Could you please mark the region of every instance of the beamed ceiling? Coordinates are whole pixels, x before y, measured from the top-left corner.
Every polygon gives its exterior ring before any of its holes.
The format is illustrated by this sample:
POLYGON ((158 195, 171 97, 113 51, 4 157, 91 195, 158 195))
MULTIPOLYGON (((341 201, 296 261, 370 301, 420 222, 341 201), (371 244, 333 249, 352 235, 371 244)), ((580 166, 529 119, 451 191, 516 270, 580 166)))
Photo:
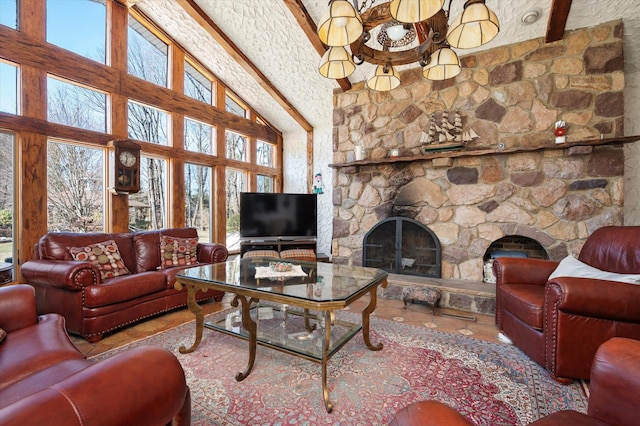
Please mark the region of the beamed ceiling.
MULTIPOLYGON (((332 127, 333 90, 348 90, 351 85, 368 78, 373 72, 373 65, 363 64, 347 79, 338 81, 325 79, 316 71, 319 61, 326 48, 319 40, 315 32, 316 26, 329 0, 122 0, 123 3, 134 4, 207 67, 224 83, 274 125, 285 133, 307 131, 319 127, 332 127)), ((572 4, 572 0, 486 0, 487 5, 498 15, 502 30, 493 41, 478 49, 457 49, 460 56, 477 51, 540 37, 549 42, 560 40, 566 31, 587 27, 622 18, 625 26, 625 69, 627 73, 640 71, 640 0, 578 0, 572 4), (530 26, 520 21, 524 13, 536 9, 542 13, 540 19, 530 26)), ((462 11, 464 0, 451 0, 451 16, 455 17, 462 11)), ((376 0, 377 4, 388 0, 376 0)))

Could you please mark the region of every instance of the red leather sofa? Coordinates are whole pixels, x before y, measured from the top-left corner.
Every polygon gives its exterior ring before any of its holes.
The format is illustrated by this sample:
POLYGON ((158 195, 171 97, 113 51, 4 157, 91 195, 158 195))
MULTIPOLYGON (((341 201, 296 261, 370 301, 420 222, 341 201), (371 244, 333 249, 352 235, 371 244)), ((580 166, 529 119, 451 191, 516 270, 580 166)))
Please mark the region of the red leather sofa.
MULTIPOLYGON (((25 262, 20 269, 24 280, 35 287, 38 314, 57 313, 65 318, 68 332, 79 335, 91 342, 99 341, 104 334, 134 322, 186 305, 187 289, 175 290, 175 275, 184 267, 172 267, 161 269, 162 261, 160 247, 161 235, 187 239, 197 238, 197 231, 192 228, 174 228, 155 231, 147 231, 132 233, 48 233, 41 238, 35 249, 35 259, 25 262), (129 274, 103 279, 98 268, 88 261, 75 261, 69 248, 87 246, 109 240, 115 241, 129 274)), ((225 261, 228 255, 226 247, 215 243, 197 243, 197 262, 194 266, 225 261)), ((197 300, 212 298, 220 301, 225 293, 209 291, 197 293, 197 300)))
MULTIPOLYGON (((640 341, 626 338, 612 338, 600 346, 596 353, 591 371, 590 392, 587 414, 569 410, 553 413, 534 422, 530 425, 541 426, 568 425, 595 426, 633 426, 638 425, 640 417, 640 341)), ((451 407, 437 401, 428 400, 414 403, 400 410, 390 422, 389 426, 434 426, 438 425, 457 426, 474 425, 451 407)))
POLYGON ((56 314, 37 316, 34 289, 27 284, 0 287, 0 328, 6 332, 6 337, 0 344, 0 423, 4 426, 43 425, 189 425, 191 420, 191 400, 183 369, 174 355, 161 347, 145 346, 125 351, 100 362, 88 361, 72 344, 65 330, 64 318, 56 314))
MULTIPOLYGON (((558 382, 567 383, 575 379, 589 379, 595 352, 601 344, 613 337, 626 337, 640 340, 640 284, 582 277, 559 276, 549 279, 560 262, 536 259, 502 257, 495 260, 493 267, 496 278, 496 323, 501 331, 520 349, 535 361, 546 368, 558 382)), ((596 230, 585 242, 577 260, 599 270, 617 274, 640 274, 640 226, 608 226, 596 230)))

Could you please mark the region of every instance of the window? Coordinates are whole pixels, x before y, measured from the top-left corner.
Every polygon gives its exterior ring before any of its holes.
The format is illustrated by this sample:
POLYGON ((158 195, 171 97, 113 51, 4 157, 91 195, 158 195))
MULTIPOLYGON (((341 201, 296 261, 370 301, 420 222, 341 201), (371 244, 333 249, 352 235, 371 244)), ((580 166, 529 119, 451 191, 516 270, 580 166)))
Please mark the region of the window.
POLYGON ((268 193, 273 193, 274 191, 274 180, 272 176, 258 175, 257 176, 257 192, 268 193))
POLYGON ((107 95, 103 93, 49 76, 47 79, 48 115, 48 120, 53 122, 95 131, 103 132, 107 132, 107 113, 106 109, 107 95))
POLYGON ((128 133, 130 138, 145 141, 162 145, 168 145, 168 114, 161 110, 131 101, 129 101, 128 108, 128 133))
POLYGON ((257 157, 256 160, 256 164, 263 166, 270 167, 274 167, 274 160, 273 158, 274 148, 272 144, 258 140, 256 146, 256 153, 257 157))
MULTIPOLYGON (((0 111, 13 114, 18 114, 18 67, 10 63, 0 61, 0 93, 3 93, 0 97, 0 111)), ((0 6, 3 2, 0 0, 0 6)))
POLYGON ((48 231, 53 232, 67 231, 76 232, 103 232, 104 192, 104 150, 81 145, 49 141, 48 146, 47 173, 48 184, 47 189, 48 197, 48 231))
POLYGON ((227 94, 225 97, 225 109, 226 111, 234 114, 247 119, 247 110, 237 101, 233 98, 227 94))
POLYGON ((246 137, 231 131, 226 131, 225 136, 226 140, 225 147, 226 158, 242 161, 246 161, 246 154, 247 142, 246 137))
MULTIPOLYGON (((0 132, 0 164, 3 164, 0 168, 0 262, 13 263, 14 251, 15 251, 14 219, 15 215, 14 206, 14 135, 0 132)), ((6 280, 0 279, 0 284, 3 284, 6 280)), ((15 276, 12 272, 11 276, 15 276)))
POLYGON ((0 0, 0 24, 7 26, 14 29, 18 29, 17 14, 17 0, 0 0))
POLYGON ((142 230, 155 230, 165 228, 167 222, 166 185, 167 181, 166 170, 166 161, 162 159, 142 156, 141 159, 141 188, 140 192, 130 195, 130 209, 129 216, 130 228, 135 231, 142 230))
POLYGON ((210 105, 212 104, 213 95, 212 86, 212 81, 200 72, 188 62, 185 62, 184 83, 184 93, 188 96, 201 101, 210 105))
POLYGON ((88 58, 106 64, 106 6, 104 0, 47 0, 46 8, 47 12, 46 28, 47 32, 46 37, 48 42, 88 58))
POLYGON ((192 151, 205 153, 209 154, 214 152, 214 148, 213 139, 215 134, 214 129, 212 126, 196 121, 185 118, 185 136, 184 141, 185 145, 185 149, 192 151))
POLYGON ((226 171, 226 219, 227 223, 226 232, 226 245, 228 250, 235 250, 239 249, 239 235, 240 193, 246 191, 246 176, 245 172, 228 168, 226 171))
POLYGON ((185 226, 196 228, 198 231, 199 240, 203 242, 211 242, 211 184, 212 168, 210 167, 187 164, 185 166, 185 226))
POLYGON ((164 87, 168 87, 168 45, 161 40, 134 18, 130 16, 129 20, 128 43, 128 73, 135 76, 150 82, 164 87))

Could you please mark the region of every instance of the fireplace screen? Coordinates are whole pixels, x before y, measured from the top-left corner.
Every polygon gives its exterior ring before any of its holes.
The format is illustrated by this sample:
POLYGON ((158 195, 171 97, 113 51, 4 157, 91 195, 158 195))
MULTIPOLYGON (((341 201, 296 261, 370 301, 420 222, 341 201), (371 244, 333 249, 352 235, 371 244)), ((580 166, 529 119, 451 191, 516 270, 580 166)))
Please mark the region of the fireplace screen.
POLYGON ((367 267, 373 267, 382 269, 392 273, 434 277, 441 278, 441 248, 439 240, 433 232, 415 220, 403 217, 394 217, 383 220, 376 225, 364 236, 363 253, 363 265, 367 267))

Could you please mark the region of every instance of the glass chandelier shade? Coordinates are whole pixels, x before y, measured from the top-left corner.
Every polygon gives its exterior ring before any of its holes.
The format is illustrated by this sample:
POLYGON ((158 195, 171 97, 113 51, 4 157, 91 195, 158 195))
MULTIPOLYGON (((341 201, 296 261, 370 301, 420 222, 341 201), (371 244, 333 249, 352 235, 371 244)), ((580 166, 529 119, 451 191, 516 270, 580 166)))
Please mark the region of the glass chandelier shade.
POLYGON ((410 23, 415 23, 423 21, 431 17, 442 9, 445 0, 391 0, 389 7, 390 7, 390 12, 393 18, 401 22, 410 23))
POLYGON ((388 91, 394 89, 400 85, 400 80, 399 73, 390 65, 377 65, 374 76, 367 81, 367 85, 370 89, 378 91, 388 91))
POLYGON ((323 43, 328 46, 345 46, 350 44, 359 38, 363 31, 363 23, 360 14, 356 11, 351 3, 345 0, 335 0, 330 3, 329 7, 323 16, 317 29, 318 36, 323 43))
POLYGON ((328 49, 322 57, 318 68, 321 75, 327 78, 334 79, 339 79, 346 78, 355 71, 356 67, 351 57, 351 53, 344 47, 340 46, 336 46, 328 49))
POLYGON ((443 47, 434 52, 429 63, 423 68, 423 77, 430 80, 445 80, 457 76, 461 71, 461 67, 459 59, 456 53, 448 47, 443 47))
POLYGON ((495 13, 486 6, 484 0, 468 0, 464 7, 463 11, 451 24, 447 33, 447 40, 450 46, 458 48, 473 48, 478 47, 492 40, 499 33, 499 22, 495 13))

